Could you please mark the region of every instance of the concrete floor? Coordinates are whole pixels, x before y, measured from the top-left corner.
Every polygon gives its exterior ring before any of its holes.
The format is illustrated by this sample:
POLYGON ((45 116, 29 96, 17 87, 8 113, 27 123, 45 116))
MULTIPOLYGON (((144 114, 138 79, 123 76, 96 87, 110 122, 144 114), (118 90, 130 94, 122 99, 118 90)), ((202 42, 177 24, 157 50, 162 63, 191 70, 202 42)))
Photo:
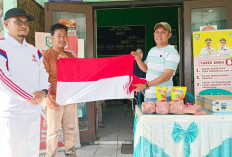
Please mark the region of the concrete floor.
MULTIPOLYGON (((105 126, 105 128, 98 128, 97 135, 97 139, 98 139, 94 144, 90 145, 82 145, 81 148, 77 149, 77 156, 80 157, 133 157, 133 154, 122 154, 121 151, 122 144, 129 144, 133 143, 133 112, 131 108, 131 107, 124 106, 118 105, 120 106, 108 107, 103 107, 103 123, 105 126)), ((58 153, 57 157, 65 157, 63 150, 62 152, 58 152, 58 153)), ((40 157, 42 157, 45 155, 40 155, 40 157)))

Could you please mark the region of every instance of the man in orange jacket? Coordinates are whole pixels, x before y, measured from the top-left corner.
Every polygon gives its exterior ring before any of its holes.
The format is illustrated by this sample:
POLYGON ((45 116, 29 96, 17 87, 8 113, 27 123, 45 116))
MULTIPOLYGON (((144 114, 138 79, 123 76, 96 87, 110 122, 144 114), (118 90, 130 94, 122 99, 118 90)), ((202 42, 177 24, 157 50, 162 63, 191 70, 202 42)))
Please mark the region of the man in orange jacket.
POLYGON ((75 144, 79 143, 79 128, 77 123, 78 119, 77 112, 77 104, 70 104, 66 105, 62 104, 57 104, 56 101, 57 76, 57 60, 60 58, 75 58, 70 52, 64 51, 64 48, 68 42, 67 31, 68 28, 62 24, 58 23, 51 26, 51 34, 53 41, 53 47, 45 51, 43 54, 44 59, 43 59, 46 71, 49 73, 49 81, 51 84, 51 89, 47 98, 46 99, 47 109, 46 107, 47 119, 47 152, 46 157, 55 157, 57 153, 58 141, 58 137, 61 126, 62 126, 63 132, 65 151, 65 156, 70 157, 76 157, 75 144))

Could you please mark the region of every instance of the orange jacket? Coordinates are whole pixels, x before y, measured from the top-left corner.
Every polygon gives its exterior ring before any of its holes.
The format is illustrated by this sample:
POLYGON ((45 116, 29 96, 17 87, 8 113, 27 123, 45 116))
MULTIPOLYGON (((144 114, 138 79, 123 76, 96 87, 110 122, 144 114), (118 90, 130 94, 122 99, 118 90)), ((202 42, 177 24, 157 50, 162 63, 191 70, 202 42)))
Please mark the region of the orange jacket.
MULTIPOLYGON (((57 80, 57 63, 58 57, 60 53, 56 51, 51 48, 49 48, 49 49, 45 51, 42 53, 43 57, 43 59, 44 65, 46 70, 49 75, 48 81, 50 82, 51 86, 50 93, 49 91, 49 96, 52 100, 56 101, 56 96, 57 80)), ((64 51, 64 53, 66 53, 69 59, 70 58, 74 58, 74 56, 69 52, 64 51)))

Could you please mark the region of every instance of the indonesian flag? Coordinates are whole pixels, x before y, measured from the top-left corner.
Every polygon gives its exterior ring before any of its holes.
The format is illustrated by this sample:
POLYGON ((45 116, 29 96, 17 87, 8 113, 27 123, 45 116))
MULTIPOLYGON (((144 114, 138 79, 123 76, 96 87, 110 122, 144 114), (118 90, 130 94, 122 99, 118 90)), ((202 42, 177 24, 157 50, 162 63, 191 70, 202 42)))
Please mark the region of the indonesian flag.
POLYGON ((67 58, 59 59, 57 65, 58 70, 57 75, 58 79, 57 86, 57 94, 56 99, 57 103, 62 105, 67 104, 79 102, 86 102, 102 100, 113 99, 125 99, 134 97, 132 90, 133 89, 132 82, 134 79, 134 83, 145 83, 146 81, 133 76, 133 72, 134 58, 132 55, 122 55, 124 56, 101 58, 67 58))

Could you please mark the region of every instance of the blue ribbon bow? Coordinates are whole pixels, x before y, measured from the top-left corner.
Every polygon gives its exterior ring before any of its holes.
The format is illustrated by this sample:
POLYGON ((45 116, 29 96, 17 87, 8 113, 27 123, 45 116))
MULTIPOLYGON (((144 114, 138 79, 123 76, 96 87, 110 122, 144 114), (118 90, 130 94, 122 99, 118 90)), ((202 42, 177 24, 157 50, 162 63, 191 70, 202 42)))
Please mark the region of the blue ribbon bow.
POLYGON ((175 143, 179 143, 183 138, 184 140, 184 153, 185 157, 189 157, 190 153, 190 145, 193 141, 194 142, 198 135, 199 130, 198 127, 195 122, 192 122, 188 128, 187 130, 183 130, 181 126, 177 123, 175 121, 174 126, 172 133, 172 137, 175 143))

